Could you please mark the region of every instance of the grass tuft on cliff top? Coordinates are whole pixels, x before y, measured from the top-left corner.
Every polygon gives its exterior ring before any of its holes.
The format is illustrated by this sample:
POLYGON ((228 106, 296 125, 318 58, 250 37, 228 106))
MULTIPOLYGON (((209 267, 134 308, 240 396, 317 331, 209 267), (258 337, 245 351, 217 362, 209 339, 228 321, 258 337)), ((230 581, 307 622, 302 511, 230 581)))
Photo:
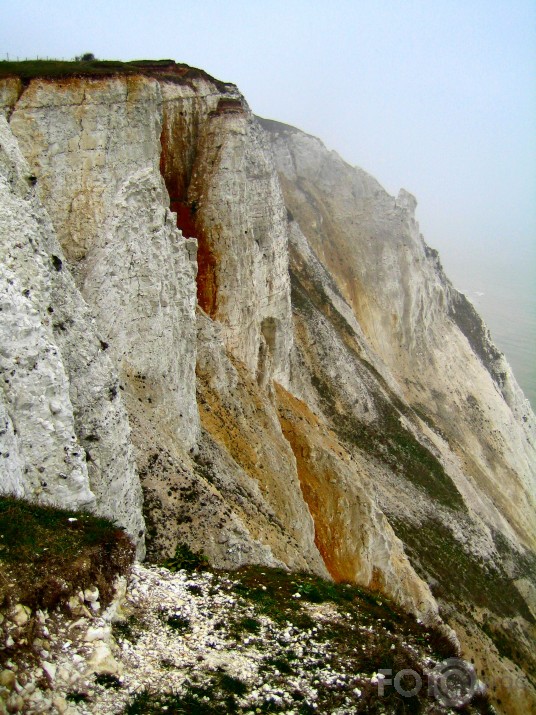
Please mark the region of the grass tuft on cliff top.
POLYGON ((100 78, 121 75, 137 75, 142 74, 146 76, 163 78, 169 81, 182 84, 196 78, 201 78, 213 82, 222 93, 229 89, 229 85, 214 78, 204 71, 170 59, 152 60, 137 60, 125 62, 117 60, 76 60, 70 61, 50 59, 32 59, 21 61, 0 60, 0 78, 17 77, 26 83, 35 78, 52 79, 64 79, 74 77, 100 78))
POLYGON ((74 511, 41 505, 25 500, 6 495, 0 497, 0 608, 8 607, 19 602, 32 608, 51 608, 66 602, 70 595, 91 586, 99 587, 101 603, 105 605, 111 598, 115 576, 127 572, 134 558, 134 547, 128 536, 110 520, 82 511, 74 511))

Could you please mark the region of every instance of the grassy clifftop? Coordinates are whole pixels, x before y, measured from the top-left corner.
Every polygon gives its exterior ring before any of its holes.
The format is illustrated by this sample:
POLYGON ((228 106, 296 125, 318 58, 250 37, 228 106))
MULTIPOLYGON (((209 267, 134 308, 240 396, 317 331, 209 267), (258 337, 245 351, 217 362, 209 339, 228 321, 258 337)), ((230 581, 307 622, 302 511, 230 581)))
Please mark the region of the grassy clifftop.
POLYGON ((0 61, 0 78, 17 77, 25 83, 35 78, 54 79, 63 79, 73 77, 81 77, 100 78, 121 75, 128 75, 141 74, 154 77, 164 78, 168 81, 186 83, 190 80, 200 78, 213 82, 220 91, 226 91, 230 85, 215 79, 202 70, 169 59, 155 60, 137 60, 125 62, 114 60, 91 60, 87 61, 77 60, 70 61, 60 60, 36 60, 15 61, 0 61))

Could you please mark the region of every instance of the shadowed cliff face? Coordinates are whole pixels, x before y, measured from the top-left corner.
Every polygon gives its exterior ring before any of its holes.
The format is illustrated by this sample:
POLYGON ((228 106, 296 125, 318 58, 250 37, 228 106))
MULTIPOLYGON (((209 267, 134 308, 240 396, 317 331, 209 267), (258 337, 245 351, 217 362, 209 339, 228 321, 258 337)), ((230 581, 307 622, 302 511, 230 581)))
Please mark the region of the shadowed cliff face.
POLYGON ((274 377, 285 385, 288 377, 288 358, 292 340, 290 321, 290 302, 286 250, 287 226, 284 204, 264 135, 252 117, 243 98, 236 91, 223 94, 212 84, 199 82, 187 88, 167 83, 161 85, 162 98, 161 169, 170 198, 171 209, 176 212, 178 226, 184 235, 197 238, 197 297, 199 306, 212 318, 224 325, 223 338, 231 352, 244 362, 252 372, 266 373, 265 353, 269 352, 270 365, 266 375, 258 374, 262 381, 274 377), (269 323, 273 326, 272 340, 268 345, 263 327, 269 323))
POLYGON ((436 254, 424 244, 414 218, 415 200, 403 190, 394 200, 364 171, 350 167, 315 139, 282 124, 255 120, 237 89, 178 66, 176 82, 159 70, 110 76, 0 81, 0 108, 10 119, 1 126, 3 284, 0 328, 6 348, 1 355, 2 489, 91 507, 118 518, 143 550, 142 489, 149 559, 171 556, 180 541, 206 554, 212 564, 229 569, 252 563, 309 571, 379 589, 430 624, 441 617, 457 630, 465 653, 492 679, 503 713, 528 711, 535 700, 533 547, 535 543, 534 497, 535 417, 473 307, 447 282, 436 254), (40 444, 40 462, 31 448, 40 444))

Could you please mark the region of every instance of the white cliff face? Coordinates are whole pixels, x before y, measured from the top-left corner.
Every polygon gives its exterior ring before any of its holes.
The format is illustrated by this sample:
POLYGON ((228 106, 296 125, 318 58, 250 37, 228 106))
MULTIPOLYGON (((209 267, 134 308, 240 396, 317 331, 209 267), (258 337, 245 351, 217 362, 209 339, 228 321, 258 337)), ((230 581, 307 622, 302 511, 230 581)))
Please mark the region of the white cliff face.
MULTIPOLYGON (((227 353, 223 341, 223 328, 200 311, 198 318, 198 402, 204 431, 197 467, 202 474, 209 475, 228 505, 239 518, 252 539, 265 544, 274 558, 295 570, 307 569, 324 576, 329 575, 316 545, 314 522, 303 496, 293 452, 281 429, 277 412, 268 394, 259 386, 254 373, 247 371, 242 364, 227 353)), ((225 518, 218 529, 218 540, 232 552, 239 533, 228 528, 225 518)), ((237 549, 239 555, 252 550, 243 538, 237 549)))
POLYGON ((445 288, 432 279, 433 270, 427 265, 425 247, 414 219, 415 199, 403 189, 396 200, 387 194, 375 179, 359 168, 349 166, 334 152, 329 152, 319 140, 284 125, 266 122, 272 142, 275 158, 291 213, 295 215, 314 252, 333 277, 344 297, 352 307, 372 347, 391 368, 399 368, 399 360, 409 353, 412 359, 428 340, 431 328, 443 310, 445 302, 445 288))
MULTIPOLYGON (((27 495, 40 496, 51 502, 67 499, 76 506, 94 505, 94 496, 89 488, 87 469, 83 455, 75 435, 73 408, 69 395, 69 383, 45 306, 50 303, 49 280, 51 259, 36 240, 41 232, 38 221, 40 217, 31 201, 30 173, 11 138, 6 123, 2 120, 2 151, 1 176, 2 206, 0 234, 2 241, 2 309, 0 313, 0 329, 2 333, 2 369, 4 401, 12 425, 7 434, 16 432, 19 469, 24 473, 24 482, 16 487, 27 495)), ((12 472, 7 486, 17 482, 16 472, 12 472)))
POLYGON ((0 81, 0 112, 4 117, 8 117, 12 109, 22 92, 22 81, 18 78, 7 78, 0 81))
POLYGON ((536 421, 506 362, 486 335, 486 329, 470 304, 454 290, 444 275, 435 252, 425 245, 414 217, 416 200, 403 189, 395 200, 362 170, 348 166, 333 152, 328 152, 319 140, 283 125, 267 122, 288 206, 318 259, 325 265, 357 319, 369 345, 392 374, 409 404, 425 410, 450 439, 450 448, 466 463, 465 478, 476 482, 496 506, 476 500, 471 504, 487 522, 500 529, 503 514, 510 522, 508 535, 527 545, 536 545, 536 524, 534 520, 536 485, 536 421))
POLYGON ((143 485, 150 559, 159 560, 183 541, 206 554, 214 565, 233 568, 251 563, 307 570, 383 590, 421 618, 437 620, 436 592, 455 626, 490 643, 481 623, 511 638, 513 618, 520 651, 528 652, 530 577, 526 547, 535 543, 534 504, 535 420, 503 357, 496 351, 475 311, 445 278, 435 252, 425 246, 414 217, 415 199, 403 189, 395 200, 362 170, 350 167, 317 140, 291 128, 265 121, 265 134, 236 89, 195 72, 186 78, 178 71, 108 77, 0 82, 1 132, 1 235, 0 462, 3 490, 69 505, 86 505, 119 520, 144 550, 139 474, 143 485), (458 606, 476 603, 480 609, 469 626, 451 615, 458 606))
POLYGON ((227 348, 266 384, 272 377, 285 384, 288 380, 289 354, 292 343, 290 296, 288 273, 286 212, 279 184, 265 136, 252 116, 244 100, 233 87, 223 95, 211 85, 201 81, 192 88, 163 83, 164 111, 162 169, 170 196, 172 209, 177 211, 179 224, 187 235, 195 235, 199 240, 197 291, 200 306, 223 326, 223 338, 227 348))
MULTIPOLYGON (((234 87, 221 88, 202 77, 187 83, 163 82, 140 76, 102 80, 74 79, 56 83, 36 80, 23 90, 5 82, 3 97, 12 128, 37 180, 37 191, 50 213, 64 252, 60 258, 70 267, 95 319, 102 351, 115 362, 120 379, 108 389, 126 403, 131 431, 124 443, 134 455, 144 484, 151 534, 151 557, 172 554, 177 540, 194 542, 218 563, 236 566, 253 561, 293 565, 326 573, 313 541, 312 520, 301 497, 292 456, 274 415, 276 437, 284 454, 272 479, 283 487, 273 506, 258 494, 255 479, 225 452, 227 448, 201 432, 195 396, 196 332, 194 311, 196 294, 205 295, 206 247, 221 254, 217 267, 219 334, 230 353, 245 363, 259 384, 266 387, 275 374, 284 384, 288 377, 291 332, 285 208, 266 140, 234 87), (219 492, 204 481, 191 457, 200 450, 226 475, 219 492), (176 494, 188 495, 194 481, 201 508, 183 521, 176 494), (273 509, 288 497, 295 504, 283 526, 272 532, 273 509), (230 507, 234 510, 227 532, 212 546, 211 532, 230 507), (233 502, 245 483, 253 502, 243 515, 233 502), (191 232, 183 209, 195 206, 201 219, 198 230, 191 232), (217 231, 203 230, 210 212, 219 219, 217 231), (290 458, 288 484, 293 484, 294 493, 280 480, 290 458), (281 531, 291 533, 292 546, 280 546, 281 531), (223 144, 226 165, 214 164, 223 144), (220 102, 230 98, 241 106, 232 105, 230 113, 220 102), (196 534, 196 519, 207 534, 196 534), (240 270, 233 264, 235 254, 240 256, 240 270), (200 238, 199 259, 196 263, 197 234, 200 238)), ((106 431, 102 418, 83 413, 78 421, 94 483, 110 464, 101 460, 106 431)), ((63 340, 67 364, 77 375, 82 365, 95 383, 102 382, 93 356, 83 356, 62 328, 58 336, 63 340)), ((96 504, 110 488, 104 479, 96 504)), ((222 343, 218 348, 228 360, 222 343)))
POLYGON ((38 81, 31 83, 18 102, 11 116, 11 127, 36 176, 40 198, 45 203, 80 290, 92 308, 100 332, 118 368, 122 385, 133 400, 139 399, 139 382, 144 384, 144 398, 155 419, 168 434, 176 434, 189 448, 195 444, 199 430, 195 400, 195 266, 190 257, 196 247, 183 239, 168 208, 168 199, 159 169, 161 117, 161 90, 157 81, 138 77, 106 80, 73 80, 57 83, 38 81))
POLYGON ((75 286, 47 214, 35 196, 34 179, 3 117, 0 121, 2 211, 0 217, 2 292, 1 328, 2 416, 2 491, 74 508, 92 508, 123 525, 138 544, 138 554, 143 555, 144 522, 141 512, 141 491, 135 467, 127 417, 118 392, 117 377, 96 333, 87 307, 75 286))
POLYGON ((253 371, 257 371, 261 382, 267 383, 271 377, 286 384, 288 378, 289 354, 292 341, 287 249, 287 231, 286 212, 270 155, 266 150, 264 135, 247 112, 224 111, 211 116, 203 134, 197 168, 193 174, 189 195, 197 204, 205 240, 215 262, 214 277, 216 291, 210 314, 225 325, 225 341, 231 351, 253 371), (212 167, 207 177, 206 167, 212 167))

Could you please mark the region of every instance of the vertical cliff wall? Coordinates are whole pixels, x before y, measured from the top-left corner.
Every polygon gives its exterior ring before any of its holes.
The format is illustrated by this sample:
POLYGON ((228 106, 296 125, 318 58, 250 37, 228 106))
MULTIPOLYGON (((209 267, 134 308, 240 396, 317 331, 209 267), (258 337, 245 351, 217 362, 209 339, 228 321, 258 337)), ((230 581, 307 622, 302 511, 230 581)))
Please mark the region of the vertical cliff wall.
POLYGON ((415 200, 404 190, 393 199, 364 171, 350 167, 317 140, 287 126, 255 119, 237 89, 184 66, 159 63, 106 76, 0 81, 1 135, 2 332, 0 412, 1 489, 103 511, 124 524, 143 550, 142 484, 148 555, 155 560, 172 555, 179 541, 204 552, 215 566, 234 567, 252 563, 306 570, 378 588, 430 623, 441 617, 457 629, 467 654, 497 673, 497 697, 509 704, 534 701, 533 594, 535 421, 503 356, 495 349, 477 313, 445 278, 436 253, 425 245, 414 218, 415 200), (500 686, 506 675, 515 685, 516 696, 500 686))
MULTIPOLYGON (((36 79, 23 86, 19 80, 4 81, 1 94, 11 130, 30 166, 37 193, 47 208, 63 248, 57 250, 66 273, 72 272, 98 329, 100 351, 112 359, 120 376, 109 390, 126 407, 132 436, 124 435, 123 449, 133 446, 145 493, 144 507, 149 529, 149 555, 154 558, 173 553, 177 540, 186 540, 223 565, 237 566, 252 561, 326 571, 314 542, 313 523, 301 493, 293 455, 281 431, 277 416, 263 392, 274 376, 287 383, 292 340, 285 207, 266 140, 236 88, 200 76, 184 81, 177 75, 165 79, 139 75, 108 78, 68 78, 59 82, 36 79), (266 442, 266 453, 252 461, 231 445, 241 429, 244 441, 266 442), (232 375, 241 370, 249 387, 240 392, 236 378, 215 388, 206 364, 232 375), (218 319, 217 340, 204 325, 208 318, 194 312, 197 293, 201 307, 218 319), (221 401, 219 425, 201 395, 221 401), (199 384, 203 431, 196 401, 197 343, 200 347, 199 384), (231 438, 229 411, 241 408, 244 414, 231 438), (207 274, 213 269, 213 307, 208 300, 207 274), (267 424, 256 425, 260 413, 273 410, 267 424), (220 258, 207 264, 207 254, 220 258)), ((89 461, 99 479, 106 485, 109 464, 89 461)), ((88 429, 92 456, 101 438, 82 421, 81 429, 88 429)), ((78 359, 75 351, 64 357, 74 370, 78 359)), ((87 494, 87 504, 100 504, 100 495, 87 494)), ((13 487, 15 465, 2 488, 13 487)))
POLYGON ((178 223, 184 234, 198 238, 198 263, 197 292, 199 305, 211 317, 223 325, 223 338, 228 349, 266 384, 272 377, 285 384, 288 380, 289 356, 292 341, 289 280, 288 276, 286 211, 265 136, 254 120, 243 97, 232 86, 223 94, 208 82, 199 82, 193 87, 163 83, 162 171, 178 223))
POLYGON ((35 177, 24 160, 3 116, 0 120, 0 182, 1 198, 0 227, 2 284, 0 317, 2 394, 0 402, 2 413, 2 461, 1 466, 2 490, 75 509, 89 507, 115 519, 126 528, 138 545, 138 555, 144 554, 144 528, 141 490, 135 466, 128 421, 118 388, 118 378, 87 307, 75 285, 47 214, 35 194, 35 177))
POLYGON ((189 448, 196 443, 198 427, 194 382, 195 341, 195 294, 192 286, 196 268, 189 254, 196 249, 183 240, 169 211, 168 199, 159 168, 161 119, 161 94, 158 82, 142 77, 103 80, 71 79, 59 82, 34 81, 25 90, 11 114, 10 125, 37 178, 39 196, 46 206, 83 297, 91 305, 100 331, 116 364, 129 400, 139 400, 141 384, 144 398, 161 428, 171 434, 176 433, 189 448), (186 354, 176 353, 179 345, 186 354))

